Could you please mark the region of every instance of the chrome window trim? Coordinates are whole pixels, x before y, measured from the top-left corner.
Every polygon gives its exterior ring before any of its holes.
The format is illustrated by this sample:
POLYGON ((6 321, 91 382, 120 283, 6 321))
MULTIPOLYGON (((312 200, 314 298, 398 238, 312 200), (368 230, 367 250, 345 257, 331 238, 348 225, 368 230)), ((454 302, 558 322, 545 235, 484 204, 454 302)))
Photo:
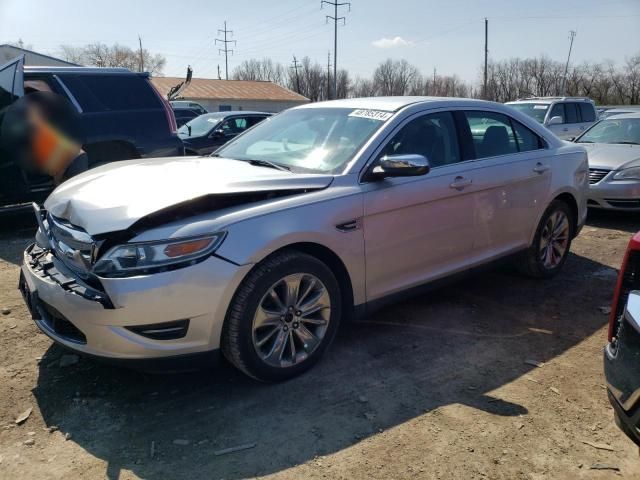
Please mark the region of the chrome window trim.
POLYGON ((78 101, 65 84, 59 77, 58 75, 54 74, 53 77, 64 91, 67 96, 79 113, 83 113, 83 110, 78 101))

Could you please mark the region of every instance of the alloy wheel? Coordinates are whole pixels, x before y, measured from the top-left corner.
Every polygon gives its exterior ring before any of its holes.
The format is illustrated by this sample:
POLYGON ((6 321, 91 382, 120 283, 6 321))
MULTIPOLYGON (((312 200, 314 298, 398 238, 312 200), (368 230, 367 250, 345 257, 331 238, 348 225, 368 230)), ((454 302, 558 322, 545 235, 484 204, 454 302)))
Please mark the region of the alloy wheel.
POLYGON ((315 351, 322 342, 329 324, 331 311, 331 300, 326 287, 317 277, 303 272, 285 276, 271 286, 261 300, 254 315, 252 330, 252 339, 254 348, 262 360, 270 366, 281 368, 299 364, 315 351))
POLYGON ((547 219, 542 231, 540 243, 540 258, 543 264, 546 269, 552 269, 558 266, 562 261, 568 249, 570 230, 570 223, 566 214, 562 211, 556 209, 547 219))

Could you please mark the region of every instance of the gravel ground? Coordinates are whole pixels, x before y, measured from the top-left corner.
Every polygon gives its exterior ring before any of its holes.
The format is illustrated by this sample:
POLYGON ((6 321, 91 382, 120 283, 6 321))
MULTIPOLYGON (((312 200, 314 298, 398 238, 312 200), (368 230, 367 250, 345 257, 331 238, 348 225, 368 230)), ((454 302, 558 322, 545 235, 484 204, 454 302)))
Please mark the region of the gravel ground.
POLYGON ((343 326, 327 357, 310 373, 281 385, 262 385, 249 380, 225 364, 213 369, 175 375, 152 375, 110 367, 70 355, 50 342, 32 323, 16 287, 22 248, 28 243, 33 229, 28 216, 0 219, 0 308, 10 312, 0 316, 0 478, 236 479, 245 477, 366 479, 413 478, 464 479, 579 479, 640 478, 639 450, 615 427, 605 392, 602 365, 607 316, 600 309, 609 306, 616 275, 628 239, 640 226, 640 216, 593 215, 577 241, 563 274, 550 281, 534 281, 505 270, 490 271, 380 311, 361 322, 343 326), (32 408, 29 418, 18 426, 13 420, 32 408), (604 464, 620 470, 592 470, 593 464, 604 464), (225 453, 234 446, 246 449, 225 453), (538 368, 527 361, 543 362, 538 368))

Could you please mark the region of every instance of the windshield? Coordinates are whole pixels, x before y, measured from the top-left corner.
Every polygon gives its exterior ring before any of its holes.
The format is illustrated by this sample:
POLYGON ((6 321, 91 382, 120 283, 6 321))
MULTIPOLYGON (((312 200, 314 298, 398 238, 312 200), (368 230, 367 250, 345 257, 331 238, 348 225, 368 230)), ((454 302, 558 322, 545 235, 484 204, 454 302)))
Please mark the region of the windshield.
POLYGON ((373 133, 393 114, 384 111, 341 108, 304 108, 289 110, 266 120, 217 151, 215 155, 241 160, 264 160, 284 166, 294 171, 320 173, 338 173, 373 133))
POLYGON ((507 104, 511 107, 531 117, 540 123, 543 123, 549 106, 548 104, 524 103, 516 103, 514 104, 507 104))
POLYGON ((640 118, 628 118, 626 119, 608 119, 600 121, 575 141, 578 143, 597 143, 620 144, 640 144, 640 118))
POLYGON ((224 118, 224 115, 209 114, 199 116, 193 119, 178 129, 178 134, 182 136, 189 136, 196 137, 203 136, 209 133, 213 128, 216 125, 224 118), (189 135, 189 127, 191 127, 191 135, 189 135))

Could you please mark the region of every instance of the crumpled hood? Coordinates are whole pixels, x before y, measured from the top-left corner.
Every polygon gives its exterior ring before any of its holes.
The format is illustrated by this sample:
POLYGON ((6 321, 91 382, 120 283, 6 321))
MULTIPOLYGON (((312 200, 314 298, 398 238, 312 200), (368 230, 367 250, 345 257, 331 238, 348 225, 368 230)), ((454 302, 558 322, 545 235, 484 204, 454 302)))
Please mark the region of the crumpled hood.
POLYGON ((583 146, 587 149, 589 166, 592 168, 601 168, 614 169, 627 168, 634 165, 630 162, 636 162, 640 163, 640 145, 613 144, 595 143, 597 144, 579 143, 579 145, 583 146))
POLYGON ((265 167, 252 165, 246 162, 214 157, 170 157, 116 162, 88 171, 65 182, 50 195, 43 206, 52 214, 82 228, 92 235, 126 229, 145 216, 180 203, 205 196, 253 193, 320 189, 328 186, 334 178, 330 175, 296 174, 265 167))

